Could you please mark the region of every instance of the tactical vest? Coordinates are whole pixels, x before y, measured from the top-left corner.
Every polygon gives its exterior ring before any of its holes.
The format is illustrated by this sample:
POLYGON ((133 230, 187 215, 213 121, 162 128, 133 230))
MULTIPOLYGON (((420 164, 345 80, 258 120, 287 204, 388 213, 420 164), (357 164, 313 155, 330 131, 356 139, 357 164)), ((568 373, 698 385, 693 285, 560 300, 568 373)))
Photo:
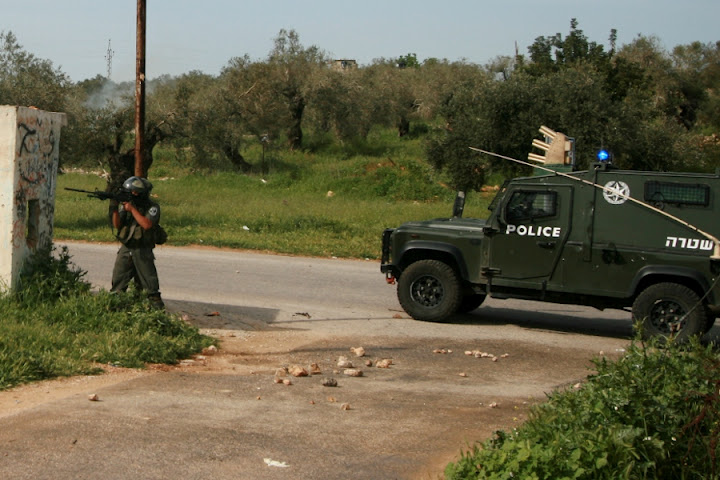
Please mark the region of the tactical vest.
MULTIPOLYGON (((152 230, 148 231, 144 230, 137 222, 132 214, 124 210, 119 213, 121 225, 116 236, 119 241, 129 248, 155 247, 155 240, 152 230)), ((145 206, 135 206, 142 215, 146 215, 147 211, 154 204, 149 204, 145 206)))

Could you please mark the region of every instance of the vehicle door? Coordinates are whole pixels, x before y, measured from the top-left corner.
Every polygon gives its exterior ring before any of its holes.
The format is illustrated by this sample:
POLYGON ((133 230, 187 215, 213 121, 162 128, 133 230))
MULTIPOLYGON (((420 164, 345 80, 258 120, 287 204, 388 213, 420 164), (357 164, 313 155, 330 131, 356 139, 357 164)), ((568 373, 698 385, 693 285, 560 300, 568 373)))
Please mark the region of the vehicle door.
POLYGON ((527 288, 541 288, 553 282, 553 274, 561 257, 563 248, 570 233, 573 192, 572 187, 567 185, 548 186, 522 185, 510 186, 502 202, 494 208, 499 209, 491 217, 491 224, 486 230, 486 251, 482 258, 485 263, 482 270, 486 276, 491 277, 493 284, 527 288))

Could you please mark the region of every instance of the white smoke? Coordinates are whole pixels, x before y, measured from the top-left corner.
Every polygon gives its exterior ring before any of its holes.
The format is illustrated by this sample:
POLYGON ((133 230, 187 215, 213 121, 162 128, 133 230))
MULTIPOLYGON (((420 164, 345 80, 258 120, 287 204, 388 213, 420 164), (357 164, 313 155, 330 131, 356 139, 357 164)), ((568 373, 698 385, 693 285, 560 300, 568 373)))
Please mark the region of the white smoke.
POLYGON ((106 81, 99 90, 94 92, 89 95, 85 103, 86 107, 93 110, 109 109, 115 111, 128 106, 133 100, 134 90, 133 85, 129 82, 124 82, 120 84, 110 81, 106 81))

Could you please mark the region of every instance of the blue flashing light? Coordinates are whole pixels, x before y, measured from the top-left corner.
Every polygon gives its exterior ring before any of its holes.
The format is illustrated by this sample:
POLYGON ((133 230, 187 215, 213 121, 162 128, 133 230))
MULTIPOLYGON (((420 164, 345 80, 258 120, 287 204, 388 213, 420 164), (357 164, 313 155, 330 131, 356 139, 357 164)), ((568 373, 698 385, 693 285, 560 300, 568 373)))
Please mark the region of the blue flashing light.
POLYGON ((603 149, 604 150, 600 150, 597 154, 597 159, 602 162, 608 161, 609 157, 610 157, 609 152, 603 149))

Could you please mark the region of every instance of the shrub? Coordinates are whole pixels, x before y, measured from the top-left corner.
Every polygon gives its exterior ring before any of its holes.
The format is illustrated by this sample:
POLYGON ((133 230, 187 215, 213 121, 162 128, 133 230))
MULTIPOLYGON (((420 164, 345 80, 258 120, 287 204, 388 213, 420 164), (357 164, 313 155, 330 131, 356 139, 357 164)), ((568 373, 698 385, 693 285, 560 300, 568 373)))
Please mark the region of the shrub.
POLYGON ((175 363, 213 343, 213 339, 200 334, 197 329, 176 316, 154 308, 142 292, 134 290, 117 294, 104 291, 92 294, 89 284, 81 280, 85 273, 73 266, 65 247, 53 255, 52 247, 38 252, 27 261, 17 289, 0 296, 0 371, 0 390, 22 383, 63 376, 101 372, 101 363, 137 368, 143 367, 145 363, 175 363))
POLYGON ((623 357, 614 362, 603 358, 594 361, 597 372, 579 389, 568 389, 551 394, 546 402, 533 409, 529 420, 519 428, 509 433, 499 432, 490 440, 463 454, 458 462, 447 466, 445 473, 447 479, 504 479, 511 478, 534 479, 600 479, 669 478, 698 479, 717 478, 716 461, 720 423, 719 400, 720 364, 712 346, 703 347, 696 342, 686 347, 672 344, 662 348, 633 343, 623 357))

